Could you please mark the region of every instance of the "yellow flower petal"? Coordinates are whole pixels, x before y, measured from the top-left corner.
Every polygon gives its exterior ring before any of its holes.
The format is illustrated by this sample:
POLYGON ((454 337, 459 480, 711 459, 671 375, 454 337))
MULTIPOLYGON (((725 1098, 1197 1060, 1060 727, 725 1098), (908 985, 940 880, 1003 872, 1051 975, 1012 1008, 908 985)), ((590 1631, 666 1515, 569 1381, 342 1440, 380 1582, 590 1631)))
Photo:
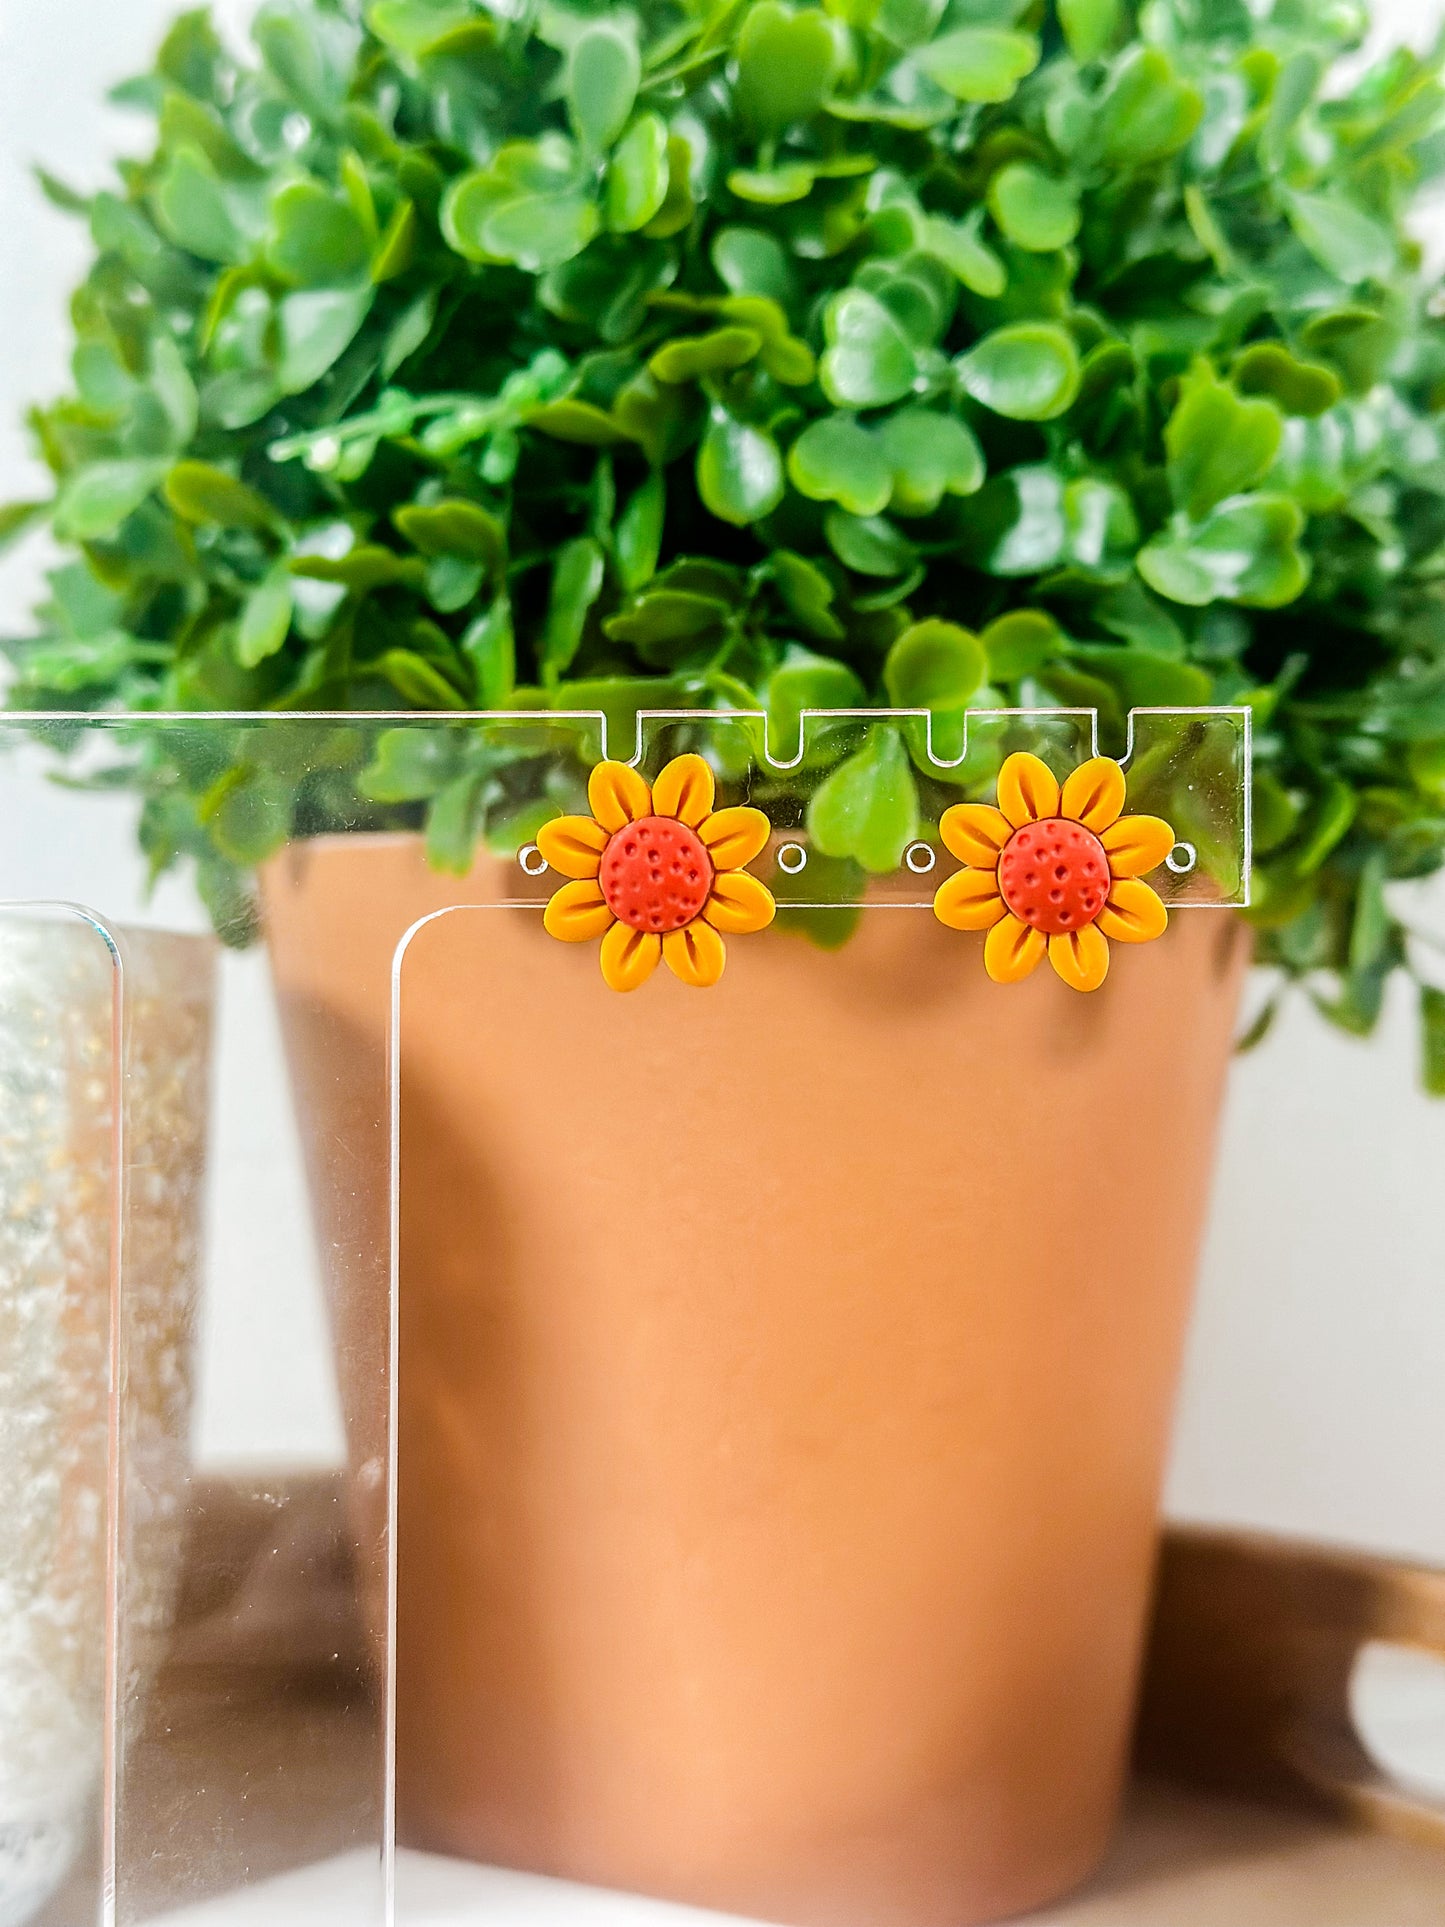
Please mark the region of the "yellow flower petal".
POLYGON ((1099 836, 1109 858, 1111 871, 1116 878, 1141 876, 1158 867, 1170 853, 1176 840, 1172 827, 1160 818, 1146 815, 1123 816, 1099 836))
POLYGON ((702 913, 707 922, 724 934, 743 935, 762 930, 771 923, 776 913, 776 906, 770 891, 757 879, 745 872, 724 873, 716 877, 710 898, 702 913))
POLYGON ((714 986, 723 974, 726 960, 726 949, 721 937, 711 924, 699 918, 683 928, 670 933, 662 939, 662 950, 665 961, 675 976, 688 985, 702 988, 714 986))
POLYGON ((938 920, 951 928, 967 931, 990 929, 1006 915, 1006 906, 997 888, 995 873, 991 870, 965 869, 946 879, 936 892, 933 908, 938 920))
POLYGON ((739 869, 756 857, 766 845, 771 832, 770 821, 761 810, 745 806, 734 806, 716 812, 704 819, 697 827, 699 837, 707 849, 716 869, 727 871, 739 869))
POLYGON ((554 937, 567 942, 579 942, 602 936, 609 931, 614 921, 613 913, 594 880, 578 880, 562 885, 550 899, 544 913, 544 928, 554 937))
POLYGON ((563 816, 543 825, 536 835, 536 846, 549 866, 561 875, 578 879, 596 878, 599 872, 601 856, 609 840, 607 831, 591 817, 563 816))
POLYGON ((946 848, 962 862, 980 870, 995 870, 1002 850, 1014 828, 1001 810, 982 804, 957 804, 946 810, 938 826, 946 848))
POLYGON ((1158 894, 1146 883, 1139 879, 1121 878, 1115 881, 1108 895, 1106 906, 1097 919, 1097 927, 1106 938, 1116 941, 1138 943, 1151 941, 1162 935, 1168 925, 1168 912, 1158 894))
POLYGON ((694 828, 712 811, 715 795, 715 783, 712 770, 700 755, 688 754, 670 760, 653 784, 652 807, 656 814, 676 818, 694 828))
POLYGON ((1062 790, 1060 812, 1063 816, 1078 821, 1097 835, 1115 822, 1123 808, 1126 794, 1126 781, 1120 765, 1111 758, 1095 757, 1079 766, 1066 780, 1062 790))
POLYGON ((594 817, 610 834, 627 824, 652 812, 652 792, 642 777, 628 765, 614 761, 604 761, 595 766, 589 778, 588 797, 594 817))
POLYGON ((1108 944, 1095 923, 1079 930, 1051 936, 1048 941, 1049 959, 1057 975, 1071 987, 1082 992, 1094 991, 1103 983, 1108 973, 1110 958, 1108 944))
POLYGON ((656 933, 640 931, 618 920, 606 934, 600 948, 599 958, 602 975, 609 988, 619 992, 628 992, 637 988, 651 976, 662 956, 662 940, 656 933))
POLYGON ((1042 759, 1028 752, 1015 752, 1004 761, 998 780, 998 806, 1013 827, 1017 828, 1038 820, 1057 815, 1060 802, 1060 785, 1042 759))
POLYGON ((1047 941, 1042 933, 1030 927, 1011 914, 1006 914, 989 932, 984 945, 984 962, 988 975, 999 984, 1015 983, 1029 976, 1046 955, 1047 941))

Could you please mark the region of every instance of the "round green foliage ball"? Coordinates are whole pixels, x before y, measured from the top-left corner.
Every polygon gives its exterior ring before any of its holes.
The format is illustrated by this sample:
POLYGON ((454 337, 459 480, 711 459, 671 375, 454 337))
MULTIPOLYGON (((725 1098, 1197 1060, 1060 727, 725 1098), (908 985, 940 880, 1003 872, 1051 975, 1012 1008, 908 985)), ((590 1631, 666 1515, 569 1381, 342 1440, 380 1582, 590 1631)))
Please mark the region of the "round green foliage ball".
MULTIPOLYGON (((70 550, 33 637, 11 643, 14 704, 51 707, 379 708, 764 706, 788 755, 801 710, 834 704, 1092 706, 1112 747, 1132 706, 1249 703, 1256 718, 1257 923, 1262 954, 1292 973, 1333 972, 1321 1006, 1354 1030, 1371 1027, 1388 973, 1411 955, 1387 885, 1437 868, 1445 854, 1444 336, 1405 213, 1445 164, 1445 103, 1434 61, 1398 53, 1342 87, 1331 72, 1367 25, 1354 0, 827 0, 650 0, 617 9, 540 0, 267 0, 244 53, 225 47, 202 12, 178 19, 151 73, 120 90, 158 129, 151 152, 93 195, 47 181, 52 197, 89 223, 96 259, 75 300, 75 392, 34 416, 56 500, 5 511, 7 535, 48 513, 70 550)), ((537 815, 538 796, 419 769, 397 807, 408 821, 445 809, 451 859, 537 815)), ((879 826, 915 817, 916 731, 870 741, 850 874, 893 843, 879 826)), ((239 860, 195 784, 157 758, 136 778, 166 792, 146 821, 158 861, 188 848, 218 873, 239 860)), ((1432 1079, 1445 1080, 1445 1027, 1427 997, 1432 1079)))

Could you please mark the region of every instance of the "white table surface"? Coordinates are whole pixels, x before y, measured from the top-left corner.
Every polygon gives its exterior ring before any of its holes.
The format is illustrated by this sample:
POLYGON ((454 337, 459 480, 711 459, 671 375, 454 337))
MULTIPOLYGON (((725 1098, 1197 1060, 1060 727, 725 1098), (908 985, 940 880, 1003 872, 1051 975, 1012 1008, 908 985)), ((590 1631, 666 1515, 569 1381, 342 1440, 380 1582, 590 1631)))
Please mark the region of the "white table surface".
MULTIPOLYGON (((1440 1927, 1445 1920, 1445 1854, 1378 1836, 1343 1832, 1312 1819, 1149 1785, 1137 1789, 1107 1866, 1084 1893, 1019 1923, 1016 1927, 1440 1927)), ((417 1854, 402 1854, 398 1872, 398 1927, 729 1927, 725 1916, 417 1854)), ((374 1920, 375 1877, 370 1863, 348 1857, 288 1873, 251 1890, 164 1915, 166 1927, 360 1927, 374 1920)))

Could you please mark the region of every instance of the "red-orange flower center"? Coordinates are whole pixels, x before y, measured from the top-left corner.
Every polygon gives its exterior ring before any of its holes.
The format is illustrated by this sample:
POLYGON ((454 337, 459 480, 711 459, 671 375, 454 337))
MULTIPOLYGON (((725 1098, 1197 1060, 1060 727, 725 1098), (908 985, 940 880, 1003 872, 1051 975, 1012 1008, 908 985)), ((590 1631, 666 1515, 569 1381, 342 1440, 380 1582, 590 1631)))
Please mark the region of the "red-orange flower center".
POLYGON ((1099 839, 1081 824, 1065 818, 1050 818, 1016 829, 1001 853, 998 871, 999 891, 1008 909, 1025 924, 1050 936, 1078 930, 1094 922, 1105 906, 1111 878, 1108 857, 1099 839))
POLYGON ((601 859, 599 882, 606 903, 618 920, 640 931, 665 934, 681 929, 698 917, 706 903, 714 880, 714 866, 697 832, 685 824, 670 817, 646 816, 612 834, 601 859))

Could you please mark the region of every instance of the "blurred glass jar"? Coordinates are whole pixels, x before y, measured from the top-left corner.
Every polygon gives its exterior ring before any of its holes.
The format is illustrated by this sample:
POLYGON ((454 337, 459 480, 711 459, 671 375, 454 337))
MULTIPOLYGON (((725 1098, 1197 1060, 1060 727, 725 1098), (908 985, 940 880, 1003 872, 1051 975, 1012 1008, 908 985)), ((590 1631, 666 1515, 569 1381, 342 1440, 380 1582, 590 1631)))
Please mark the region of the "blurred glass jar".
POLYGON ((116 958, 102 932, 78 913, 0 913, 0 1493, 0 1927, 25 1927, 97 1843, 106 1670, 107 1483, 110 1476, 113 1230, 117 1080, 124 1075, 123 1148, 126 1177, 117 1420, 125 1435, 119 1562, 127 1613, 116 1655, 121 1706, 136 1707, 159 1662, 178 1578, 191 1390, 192 1339, 199 1278, 214 960, 211 940, 145 931, 124 932, 124 1073, 119 1072, 116 958))

